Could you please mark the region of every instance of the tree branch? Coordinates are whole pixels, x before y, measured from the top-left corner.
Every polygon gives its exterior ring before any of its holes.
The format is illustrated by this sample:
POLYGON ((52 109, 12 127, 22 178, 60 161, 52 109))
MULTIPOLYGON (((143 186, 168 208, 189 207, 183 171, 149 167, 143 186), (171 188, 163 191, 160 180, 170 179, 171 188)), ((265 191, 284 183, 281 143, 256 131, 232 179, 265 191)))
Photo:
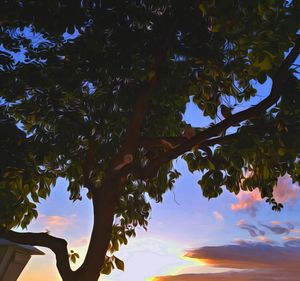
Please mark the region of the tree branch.
POLYGON ((146 112, 149 99, 150 96, 157 84, 157 78, 156 69, 152 70, 155 72, 153 76, 149 81, 140 95, 134 107, 133 113, 131 119, 127 132, 124 145, 124 150, 129 150, 126 152, 132 152, 133 149, 136 145, 137 140, 143 120, 144 116, 146 112))
POLYGON ((170 29, 166 31, 166 36, 164 36, 164 42, 159 45, 158 49, 154 51, 154 63, 152 67, 152 75, 139 95, 135 104, 133 108, 133 111, 126 134, 124 143, 120 151, 112 161, 112 168, 119 164, 123 161, 124 155, 129 154, 133 154, 137 148, 140 134, 141 127, 146 113, 149 101, 151 95, 155 89, 158 83, 159 78, 158 73, 161 63, 165 58, 167 54, 169 45, 170 45, 172 39, 171 37, 177 22, 176 19, 171 25, 170 29))
POLYGON ((25 233, 16 232, 11 230, 0 230, 0 237, 1 237, 13 242, 28 245, 46 247, 52 250, 56 256, 57 263, 57 267, 59 272, 63 278, 66 276, 66 281, 73 273, 70 267, 67 246, 67 242, 63 239, 52 236, 45 233, 33 233, 29 232, 25 233))
MULTIPOLYGON (((170 151, 165 153, 161 156, 155 159, 148 165, 137 172, 138 179, 139 178, 145 180, 153 177, 159 168, 161 164, 157 165, 153 164, 156 163, 161 163, 160 161, 165 158, 163 157, 171 152, 170 153, 176 149, 175 147, 174 149, 170 151)), ((218 137, 203 141, 202 143, 194 146, 205 151, 209 146, 213 146, 219 144, 228 143, 234 140, 239 136, 236 132, 235 134, 225 135, 227 136, 218 137)), ((187 141, 186 137, 184 141, 187 141)), ((177 156, 177 157, 181 155, 181 154, 177 156)), ((169 161, 171 160, 166 160, 169 161)), ((161 162, 164 163, 166 162, 161 162)))
POLYGON ((139 141, 139 145, 142 147, 146 148, 159 147, 163 146, 162 141, 166 141, 170 143, 172 146, 176 146, 181 144, 185 142, 187 140, 186 138, 182 136, 177 136, 179 137, 165 137, 147 138, 141 138, 139 141))
POLYGON ((234 125, 250 119, 254 117, 258 116, 265 111, 279 100, 280 96, 281 88, 285 81, 289 69, 292 64, 296 59, 300 52, 300 38, 298 37, 295 43, 294 47, 282 63, 273 78, 273 83, 271 91, 269 96, 256 105, 243 111, 237 113, 213 126, 206 129, 190 139, 186 139, 186 141, 180 145, 171 150, 167 151, 151 161, 142 171, 142 177, 145 178, 154 174, 162 164, 177 158, 179 156, 190 150, 195 146, 207 146, 206 142, 211 138, 219 135, 223 132, 228 128, 234 125))

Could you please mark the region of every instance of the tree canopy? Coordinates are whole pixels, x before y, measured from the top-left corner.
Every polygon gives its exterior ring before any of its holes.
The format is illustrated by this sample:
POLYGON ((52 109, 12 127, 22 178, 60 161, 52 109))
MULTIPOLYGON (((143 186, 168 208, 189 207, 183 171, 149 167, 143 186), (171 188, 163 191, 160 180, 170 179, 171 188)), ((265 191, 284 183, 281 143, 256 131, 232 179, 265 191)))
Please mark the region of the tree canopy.
MULTIPOLYGON (((299 156, 300 152, 300 88, 295 61, 300 51, 299 27, 300 1, 266 0, 220 0, 186 1, 177 0, 103 1, 83 0, 23 1, 0 1, 0 90, 1 94, 0 185, 0 236, 21 243, 48 247, 56 254, 58 271, 64 281, 97 280, 101 272, 108 275, 114 266, 122 270, 125 264, 113 254, 135 234, 136 225, 146 227, 151 208, 148 197, 160 202, 164 193, 172 188, 180 173, 173 168, 172 161, 180 156, 186 161, 190 171, 202 171, 199 186, 206 198, 218 197, 224 189, 237 194, 242 190, 252 191, 256 186, 276 211, 283 207, 271 197, 278 177, 288 173, 296 183, 300 178, 299 156), (83 188, 94 206, 94 225, 87 254, 81 267, 74 273, 70 268, 67 241, 44 233, 15 232, 13 228, 19 226, 25 228, 38 214, 36 209, 40 199, 47 199, 58 177, 66 178, 71 201, 81 200, 83 188), (196 129, 182 120, 188 101, 194 102, 202 113, 199 118, 208 117, 212 121, 206 126, 196 129), (263 84, 268 78, 272 80, 271 92, 263 96, 256 90, 255 83, 263 84)), ((77 258, 72 252, 71 259, 77 258)))

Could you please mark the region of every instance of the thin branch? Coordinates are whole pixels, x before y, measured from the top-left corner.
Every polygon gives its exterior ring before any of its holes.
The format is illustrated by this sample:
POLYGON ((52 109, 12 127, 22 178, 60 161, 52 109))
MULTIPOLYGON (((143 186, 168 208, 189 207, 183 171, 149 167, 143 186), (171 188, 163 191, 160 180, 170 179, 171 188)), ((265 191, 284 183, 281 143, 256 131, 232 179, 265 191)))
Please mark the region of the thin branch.
POLYGON ((94 139, 90 138, 88 141, 88 148, 85 161, 84 161, 82 166, 83 174, 84 185, 88 190, 92 192, 94 191, 94 187, 90 179, 90 174, 94 167, 95 161, 95 150, 96 144, 94 139))
POLYGON ((142 138, 139 140, 139 144, 141 147, 148 148, 158 147, 162 147, 163 145, 162 141, 166 141, 170 143, 172 146, 176 146, 179 145, 183 143, 187 140, 186 138, 182 136, 177 136, 179 137, 164 137, 146 138, 142 138))
POLYGON ((298 37, 294 47, 286 58, 282 63, 278 70, 273 78, 273 83, 271 91, 269 96, 256 105, 243 111, 239 112, 211 127, 205 130, 198 134, 194 137, 186 141, 173 149, 161 154, 158 158, 154 159, 143 169, 142 173, 143 177, 153 176, 153 175, 159 168, 162 164, 177 158, 179 156, 190 150, 195 146, 205 146, 208 139, 219 135, 223 132, 228 128, 234 125, 258 116, 265 111, 279 100, 282 86, 286 80, 286 76, 290 67, 295 60, 298 56, 300 52, 300 39, 298 37))
POLYGON ((57 266, 58 270, 62 277, 67 276, 69 277, 73 272, 70 267, 67 246, 67 242, 63 239, 52 236, 46 233, 33 233, 29 232, 23 233, 17 232, 10 230, 0 230, 0 237, 4 238, 12 242, 28 245, 46 247, 50 249, 55 253, 57 262, 57 266))

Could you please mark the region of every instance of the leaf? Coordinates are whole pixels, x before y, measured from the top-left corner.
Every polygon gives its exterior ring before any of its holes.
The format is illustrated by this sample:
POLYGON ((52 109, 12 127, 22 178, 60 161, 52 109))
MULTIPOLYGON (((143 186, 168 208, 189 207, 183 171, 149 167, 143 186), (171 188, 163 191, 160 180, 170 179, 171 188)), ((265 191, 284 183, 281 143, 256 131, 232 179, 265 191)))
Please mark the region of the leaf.
POLYGON ((74 255, 70 255, 70 258, 71 262, 75 264, 76 262, 76 257, 74 255))
POLYGON ((264 71, 269 70, 272 68, 272 58, 269 56, 267 54, 263 60, 259 62, 255 62, 254 65, 254 66, 258 67, 262 70, 264 71))
POLYGON ((116 256, 115 259, 115 264, 118 269, 124 271, 124 262, 118 258, 116 256))
POLYGON ((110 266, 107 266, 103 267, 103 269, 101 271, 102 274, 109 275, 111 273, 112 269, 110 266))
POLYGON ((214 164, 211 160, 207 159, 208 167, 210 170, 215 170, 216 168, 214 164))
POLYGON ((39 203, 39 201, 38 194, 34 191, 32 191, 31 194, 32 200, 37 203, 39 203))
POLYGON ((260 84, 264 84, 265 83, 267 79, 267 75, 263 72, 261 72, 257 77, 257 79, 260 84))
POLYGON ((44 199, 46 199, 47 195, 47 190, 44 188, 39 188, 38 192, 38 196, 44 199))
POLYGON ((281 148, 278 149, 278 153, 280 156, 284 156, 286 152, 286 149, 281 147, 281 148))

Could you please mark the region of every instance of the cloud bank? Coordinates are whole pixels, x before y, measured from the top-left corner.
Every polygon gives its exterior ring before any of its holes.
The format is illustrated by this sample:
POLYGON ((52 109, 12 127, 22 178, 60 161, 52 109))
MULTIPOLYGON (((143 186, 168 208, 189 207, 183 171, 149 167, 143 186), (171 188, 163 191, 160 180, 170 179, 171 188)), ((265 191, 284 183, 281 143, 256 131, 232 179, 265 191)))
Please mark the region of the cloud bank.
POLYGON ((226 268, 230 270, 242 270, 240 271, 229 271, 223 273, 207 274, 186 274, 175 276, 170 276, 158 277, 153 280, 160 281, 205 281, 226 281, 230 280, 241 281, 251 281, 255 280, 266 281, 299 281, 300 271, 299 265, 300 261, 300 244, 288 245, 289 240, 284 246, 273 246, 262 243, 243 243, 239 245, 229 245, 210 247, 204 247, 190 251, 186 255, 191 258, 204 260, 210 265, 214 267, 226 268))
POLYGON ((237 227, 238 227, 248 232, 257 242, 247 241, 240 239, 235 239, 235 244, 219 246, 208 246, 194 249, 187 252, 186 257, 204 262, 211 267, 224 269, 224 272, 218 273, 207 273, 185 274, 170 276, 164 276, 158 277, 152 280, 159 281, 229 281, 227 280, 241 281, 299 281, 300 273, 300 230, 295 228, 295 224, 291 222, 287 222, 272 221, 269 223, 259 223, 259 227, 244 220, 237 221, 237 227), (269 239, 266 234, 275 235, 282 239, 279 247, 279 243, 269 239), (262 226, 266 231, 262 230, 262 226))

